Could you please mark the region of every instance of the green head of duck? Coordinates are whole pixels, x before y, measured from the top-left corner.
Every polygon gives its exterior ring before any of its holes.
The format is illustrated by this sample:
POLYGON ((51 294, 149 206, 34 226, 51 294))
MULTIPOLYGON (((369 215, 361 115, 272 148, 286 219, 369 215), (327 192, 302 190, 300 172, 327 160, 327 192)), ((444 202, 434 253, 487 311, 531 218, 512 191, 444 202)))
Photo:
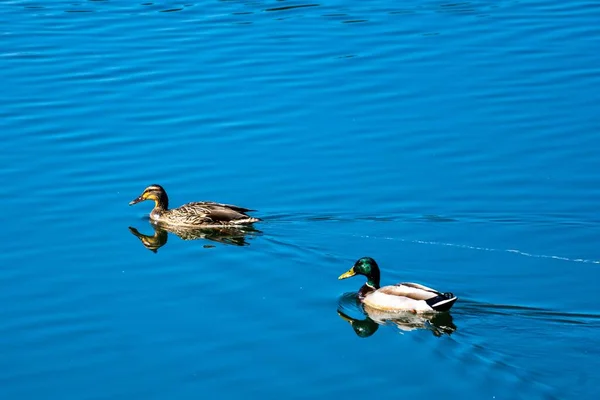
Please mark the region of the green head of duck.
POLYGON ((376 262, 373 258, 369 257, 363 257, 356 261, 352 268, 343 274, 339 276, 340 280, 348 278, 357 275, 363 275, 367 277, 367 285, 377 290, 380 286, 380 271, 378 266, 376 262))

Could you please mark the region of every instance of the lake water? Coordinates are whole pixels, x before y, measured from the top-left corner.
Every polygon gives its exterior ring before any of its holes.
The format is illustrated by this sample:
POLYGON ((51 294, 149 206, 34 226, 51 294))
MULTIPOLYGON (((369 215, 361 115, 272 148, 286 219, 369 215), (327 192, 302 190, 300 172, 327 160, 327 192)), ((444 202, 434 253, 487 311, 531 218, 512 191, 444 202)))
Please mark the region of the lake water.
POLYGON ((594 1, 388 1, 236 1, 174 2, 7 0, 0 3, 1 120, 0 175, 4 198, 0 283, 0 399, 144 399, 251 398, 326 399, 347 397, 478 399, 596 399, 600 366, 600 304, 596 301, 600 272, 600 156, 600 6, 594 1), (416 321, 380 326, 365 317, 352 296, 364 279, 336 280, 360 256, 378 259, 384 284, 410 280, 455 293, 460 299, 441 322, 416 321), (154 182, 164 186, 174 207, 189 201, 212 200, 253 208, 262 219, 253 232, 223 235, 209 233, 192 241, 155 231, 148 221, 149 202, 130 207, 127 203, 154 182))

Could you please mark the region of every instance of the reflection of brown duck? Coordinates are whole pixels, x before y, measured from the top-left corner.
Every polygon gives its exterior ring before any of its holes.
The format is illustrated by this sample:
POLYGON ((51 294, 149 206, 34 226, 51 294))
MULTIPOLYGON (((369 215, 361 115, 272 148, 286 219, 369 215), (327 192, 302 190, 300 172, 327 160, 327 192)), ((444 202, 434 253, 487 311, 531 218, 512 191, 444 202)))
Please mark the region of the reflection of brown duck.
POLYGON ((198 228, 192 229, 188 228, 168 227, 168 228, 151 223, 154 230, 154 235, 145 235, 141 233, 133 227, 129 227, 130 232, 138 238, 146 248, 156 253, 158 249, 166 244, 169 232, 176 235, 183 240, 191 240, 204 239, 225 244, 240 246, 245 246, 250 244, 246 241, 246 235, 253 235, 260 234, 260 231, 249 227, 240 227, 198 228))
POLYGON ((130 232, 138 238, 145 247, 155 253, 156 253, 159 248, 166 244, 168 239, 168 235, 167 231, 153 226, 154 228, 154 232, 153 236, 141 234, 136 228, 129 227, 130 232))

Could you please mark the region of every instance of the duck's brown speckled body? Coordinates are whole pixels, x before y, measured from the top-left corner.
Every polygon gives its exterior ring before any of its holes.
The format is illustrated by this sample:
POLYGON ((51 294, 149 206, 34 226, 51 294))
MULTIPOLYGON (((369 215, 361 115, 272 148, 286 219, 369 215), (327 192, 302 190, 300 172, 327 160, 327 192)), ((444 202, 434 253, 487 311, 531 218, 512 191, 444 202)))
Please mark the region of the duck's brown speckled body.
POLYGON ((154 200, 155 206, 150 215, 151 220, 158 223, 172 226, 187 227, 191 228, 195 227, 228 226, 250 224, 261 221, 259 219, 245 214, 254 210, 232 205, 206 201, 207 202, 192 202, 173 209, 168 209, 168 197, 165 190, 159 185, 152 185, 147 187, 139 197, 131 201, 129 204, 133 205, 145 200, 154 200))

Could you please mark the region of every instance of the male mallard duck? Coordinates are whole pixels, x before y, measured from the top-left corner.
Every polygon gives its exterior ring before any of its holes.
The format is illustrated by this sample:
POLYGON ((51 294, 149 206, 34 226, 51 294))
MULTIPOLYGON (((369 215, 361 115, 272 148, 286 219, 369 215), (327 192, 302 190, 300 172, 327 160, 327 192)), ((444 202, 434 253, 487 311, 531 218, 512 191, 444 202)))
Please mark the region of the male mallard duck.
POLYGON ((357 275, 364 275, 368 278, 366 284, 362 286, 358 293, 360 299, 365 306, 378 310, 385 311, 409 311, 422 313, 425 312, 448 311, 457 299, 452 293, 441 293, 434 289, 415 283, 401 283, 394 285, 380 287, 380 271, 378 266, 374 259, 369 257, 363 257, 358 260, 350 270, 340 276, 338 279, 345 279, 357 275))
POLYGON ((145 200, 153 200, 155 205, 150 214, 151 220, 173 226, 188 227, 192 228, 197 227, 250 224, 261 220, 245 214, 255 210, 252 210, 232 205, 224 204, 213 202, 192 202, 173 209, 168 209, 168 197, 166 191, 159 185, 149 185, 139 197, 131 201, 128 205, 133 205, 145 200))

